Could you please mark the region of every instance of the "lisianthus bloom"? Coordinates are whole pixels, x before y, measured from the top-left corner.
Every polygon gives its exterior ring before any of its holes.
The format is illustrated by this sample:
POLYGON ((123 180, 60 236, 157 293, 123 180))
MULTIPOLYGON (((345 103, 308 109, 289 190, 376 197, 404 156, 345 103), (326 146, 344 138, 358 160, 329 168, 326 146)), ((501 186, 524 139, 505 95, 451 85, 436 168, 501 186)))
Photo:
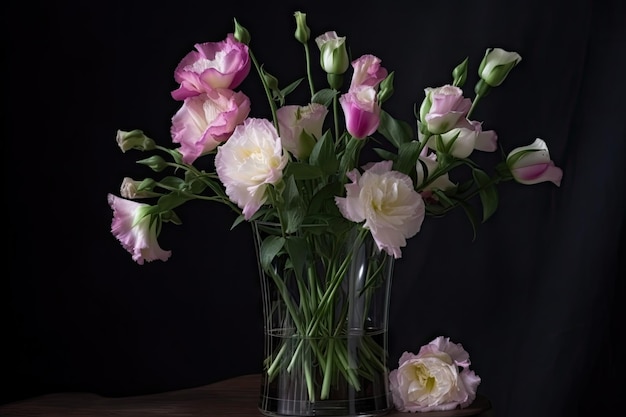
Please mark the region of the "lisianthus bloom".
POLYGON ((488 48, 479 66, 478 71, 479 76, 491 87, 499 86, 504 80, 513 67, 517 65, 522 59, 518 53, 505 51, 504 49, 498 48, 488 48))
POLYGON ((335 201, 342 214, 346 219, 359 223, 364 221, 364 228, 369 229, 379 249, 384 250, 396 259, 401 257, 401 247, 406 246, 406 240, 419 232, 425 215, 425 206, 421 196, 415 190, 411 178, 405 174, 392 170, 392 161, 386 160, 369 165, 362 175, 355 169, 347 173, 348 178, 353 182, 346 185, 346 197, 336 197, 335 201))
POLYGON ((550 158, 549 150, 545 142, 538 137, 531 145, 524 146, 513 149, 507 156, 506 163, 514 179, 519 183, 529 185, 549 181, 560 187, 562 177, 563 173, 561 169, 555 166, 554 162, 550 158))
POLYGON ((435 152, 429 152, 428 147, 424 147, 420 155, 416 164, 417 182, 418 188, 421 188, 421 194, 423 198, 429 198, 432 194, 432 190, 439 189, 444 191, 457 186, 450 180, 447 172, 431 180, 431 176, 435 174, 438 167, 440 166, 435 152), (423 185, 426 180, 430 181, 425 185, 423 185))
POLYGON ((366 86, 376 87, 388 76, 388 71, 380 65, 382 61, 377 57, 370 54, 366 54, 355 60, 351 64, 353 68, 353 73, 350 86, 351 89, 365 85, 366 86))
POLYGON ((225 187, 225 191, 229 198, 241 208, 245 219, 249 220, 252 216, 267 200, 266 190, 268 185, 277 183, 283 178, 283 172, 288 160, 287 155, 283 153, 281 140, 272 124, 267 119, 247 118, 243 124, 237 126, 228 141, 218 147, 215 159, 215 166, 218 177, 225 187))
POLYGON ((218 88, 234 89, 239 86, 249 73, 251 66, 247 45, 236 40, 233 33, 229 33, 223 41, 195 44, 196 51, 192 51, 185 56, 176 67, 173 78, 181 85, 175 90, 171 94, 174 99, 179 100, 218 88))
POLYGON ((308 158, 317 140, 321 137, 323 125, 328 109, 324 105, 317 103, 312 103, 306 106, 290 105, 286 105, 280 108, 276 111, 279 127, 282 146, 297 158, 301 160, 308 158))
POLYGON ((250 100, 244 93, 226 89, 216 89, 194 96, 189 97, 185 99, 182 106, 173 117, 171 131, 173 142, 181 144, 180 151, 183 156, 183 162, 192 163, 200 156, 213 150, 221 143, 228 139, 237 125, 243 122, 250 112, 250 100))
POLYGON ((389 373, 390 387, 394 404, 397 410, 404 412, 417 412, 450 410, 469 406, 475 400, 477 388, 481 381, 480 377, 469 369, 470 363, 469 355, 460 344, 453 343, 447 338, 439 336, 428 344, 421 347, 417 355, 410 352, 404 352, 399 360, 399 367, 389 373))
POLYGON ((171 251, 166 251, 160 248, 157 239, 158 232, 160 229, 161 222, 159 217, 148 214, 149 205, 117 197, 112 194, 108 194, 108 202, 113 211, 113 218, 111 228, 112 233, 120 242, 125 249, 132 255, 132 259, 141 265, 146 261, 150 262, 156 259, 167 261, 171 254, 171 251))
POLYGON ((471 100, 463 96, 463 92, 461 88, 450 85, 445 85, 440 87, 434 88, 429 87, 424 90, 426 95, 420 107, 420 118, 426 125, 428 131, 434 134, 444 133, 455 127, 459 121, 465 118, 471 106, 471 100))
POLYGON ((358 139, 362 139, 374 133, 377 129, 380 123, 380 106, 377 100, 377 93, 374 87, 363 85, 350 90, 338 99, 344 113, 347 131, 354 137, 358 139))
POLYGON ((335 31, 329 31, 315 38, 315 41, 320 51, 320 64, 324 71, 329 74, 344 74, 347 70, 350 64, 349 58, 347 52, 345 42, 347 37, 339 37, 335 31))

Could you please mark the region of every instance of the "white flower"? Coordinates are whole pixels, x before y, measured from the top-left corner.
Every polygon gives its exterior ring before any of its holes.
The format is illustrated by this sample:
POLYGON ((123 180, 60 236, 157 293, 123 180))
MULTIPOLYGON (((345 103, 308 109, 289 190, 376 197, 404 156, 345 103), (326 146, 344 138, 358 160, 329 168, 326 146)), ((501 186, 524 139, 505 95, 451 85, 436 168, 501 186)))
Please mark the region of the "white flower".
POLYGON ((346 198, 336 197, 335 201, 344 217, 357 223, 365 220, 364 227, 370 230, 378 248, 397 258, 401 257, 400 247, 406 246, 406 239, 411 237, 418 233, 425 216, 425 206, 420 194, 415 191, 412 181, 409 176, 399 172, 391 170, 392 161, 383 161, 371 165, 361 176, 356 169, 346 174, 353 182, 346 185, 346 198))
POLYGON ((284 169, 288 160, 287 156, 283 154, 281 140, 272 124, 265 119, 247 118, 243 124, 237 126, 229 140, 219 147, 215 159, 216 172, 224 186, 229 199, 238 205, 243 211, 244 217, 248 220, 265 202, 267 198, 266 191, 268 184, 277 184, 282 178, 284 169))
POLYGON ((470 364, 469 355, 460 344, 451 343, 449 339, 440 336, 421 348, 417 355, 409 352, 404 352, 399 361, 399 367, 390 372, 390 387, 395 407, 400 411, 407 412, 441 411, 467 407, 475 400, 477 388, 482 379, 469 369, 470 364))

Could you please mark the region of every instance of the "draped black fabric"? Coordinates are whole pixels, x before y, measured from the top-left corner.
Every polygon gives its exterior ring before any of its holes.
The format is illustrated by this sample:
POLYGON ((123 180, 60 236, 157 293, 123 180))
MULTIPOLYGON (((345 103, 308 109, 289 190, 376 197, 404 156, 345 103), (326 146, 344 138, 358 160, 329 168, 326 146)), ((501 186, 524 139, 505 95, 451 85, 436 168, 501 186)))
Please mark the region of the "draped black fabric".
MULTIPOLYGON (((537 136, 547 141, 552 159, 565 173, 560 187, 545 183, 529 186, 508 182, 499 188, 499 210, 480 227, 475 240, 463 211, 427 220, 396 263, 392 294, 389 340, 393 367, 403 351, 414 351, 440 334, 464 345, 481 380, 478 392, 491 400, 496 417, 611 415, 621 408, 624 389, 624 323, 626 151, 626 8, 622 0, 548 1, 499 0, 341 3, 336 1, 294 2, 142 2, 132 0, 111 4, 107 2, 26 6, 2 17, 9 60, 5 64, 6 108, 4 205, 10 250, 4 252, 10 266, 3 276, 1 400, 5 402, 50 392, 85 391, 113 396, 134 395, 197 386, 262 370, 262 328, 258 274, 250 229, 246 223, 230 231, 233 213, 218 204, 191 202, 177 211, 184 224, 164 227, 158 242, 174 253, 168 261, 137 265, 110 233, 112 215, 106 196, 117 192, 124 175, 138 179, 150 174, 135 161, 142 156, 134 152, 121 153, 115 141, 116 130, 141 129, 164 146, 170 146, 170 120, 180 104, 171 98, 174 68, 195 43, 220 40, 233 30, 233 17, 251 32, 251 47, 259 60, 284 85, 303 75, 303 47, 293 39, 295 10, 305 11, 313 37, 331 29, 346 37, 354 58, 368 52, 381 58, 384 66, 395 73, 395 92, 384 108, 396 117, 410 120, 426 88, 449 83, 451 68, 469 56, 469 89, 477 79, 476 69, 487 47, 499 47, 520 53, 523 61, 481 103, 472 117, 497 132, 504 149, 530 144, 537 136)), ((255 72, 239 88, 250 96, 255 117, 270 116, 255 72)))

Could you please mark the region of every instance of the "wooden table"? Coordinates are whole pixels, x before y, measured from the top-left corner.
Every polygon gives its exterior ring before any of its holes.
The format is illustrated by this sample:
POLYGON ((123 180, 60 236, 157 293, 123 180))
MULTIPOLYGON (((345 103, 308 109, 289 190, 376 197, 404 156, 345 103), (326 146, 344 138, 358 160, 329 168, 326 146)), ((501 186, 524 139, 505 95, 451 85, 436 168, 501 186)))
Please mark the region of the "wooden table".
MULTIPOLYGON (((152 417, 157 416, 180 417, 213 417, 226 416, 253 417, 262 416, 257 407, 259 397, 260 375, 246 375, 199 387, 147 395, 112 398, 88 393, 62 393, 48 394, 6 404, 0 406, 0 417, 109 417, 113 416, 128 417, 152 417)), ((470 416, 491 417, 491 403, 484 397, 478 396, 473 404, 462 410, 423 413, 424 417, 453 417, 470 416)), ((404 417, 417 415, 414 413, 401 413, 393 410, 387 416, 404 417)))

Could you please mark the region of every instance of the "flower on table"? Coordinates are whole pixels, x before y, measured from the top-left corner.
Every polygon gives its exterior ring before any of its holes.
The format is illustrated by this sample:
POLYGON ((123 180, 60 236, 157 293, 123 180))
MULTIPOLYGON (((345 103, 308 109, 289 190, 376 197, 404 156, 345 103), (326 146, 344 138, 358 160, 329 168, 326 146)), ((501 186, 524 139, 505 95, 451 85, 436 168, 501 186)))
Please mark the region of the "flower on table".
POLYGON ((471 364, 468 352, 464 349, 462 345, 451 342, 449 337, 439 336, 426 345, 422 346, 417 354, 405 352, 400 356, 398 368, 391 371, 389 375, 391 391, 394 405, 398 411, 407 412, 422 412, 452 410, 456 408, 466 408, 474 401, 481 378, 468 368, 471 364))

